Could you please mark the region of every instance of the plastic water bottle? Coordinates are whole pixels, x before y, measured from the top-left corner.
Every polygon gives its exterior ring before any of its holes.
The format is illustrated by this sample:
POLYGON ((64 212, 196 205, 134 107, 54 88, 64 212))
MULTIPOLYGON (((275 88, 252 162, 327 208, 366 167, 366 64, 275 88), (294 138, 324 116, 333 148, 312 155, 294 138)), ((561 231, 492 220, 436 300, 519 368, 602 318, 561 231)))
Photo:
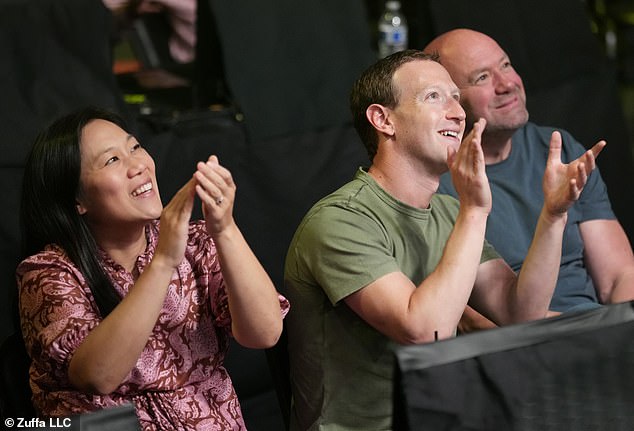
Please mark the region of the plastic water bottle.
POLYGON ((408 47, 408 29, 405 17, 401 11, 401 5, 400 1, 392 0, 388 0, 385 4, 385 8, 378 22, 378 52, 379 58, 385 57, 395 52, 403 50, 408 47))

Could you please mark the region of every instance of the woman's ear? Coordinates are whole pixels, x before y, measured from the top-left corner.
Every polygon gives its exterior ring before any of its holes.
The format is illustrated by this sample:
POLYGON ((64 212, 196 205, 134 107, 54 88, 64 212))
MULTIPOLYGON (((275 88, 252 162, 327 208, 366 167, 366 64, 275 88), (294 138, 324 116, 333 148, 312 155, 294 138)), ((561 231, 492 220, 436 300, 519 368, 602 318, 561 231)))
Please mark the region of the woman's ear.
POLYGON ((366 110, 366 116, 368 120, 376 130, 380 132, 389 136, 394 136, 394 130, 393 125, 389 116, 389 110, 383 106, 379 104, 371 104, 366 110))
POLYGON ((76 204, 76 208, 79 215, 84 215, 87 211, 87 210, 77 199, 76 204))

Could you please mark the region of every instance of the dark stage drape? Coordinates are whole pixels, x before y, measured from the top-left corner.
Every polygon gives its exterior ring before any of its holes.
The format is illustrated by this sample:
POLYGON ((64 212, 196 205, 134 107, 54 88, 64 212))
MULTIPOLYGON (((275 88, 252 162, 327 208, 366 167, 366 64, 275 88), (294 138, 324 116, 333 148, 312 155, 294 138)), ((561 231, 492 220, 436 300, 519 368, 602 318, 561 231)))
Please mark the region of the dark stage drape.
POLYGON ((64 113, 83 105, 92 104, 125 113, 125 105, 112 71, 112 50, 110 39, 113 28, 110 13, 99 0, 5 0, 0 2, 0 81, 2 102, 0 106, 0 194, 2 201, 0 214, 0 341, 12 332, 16 291, 14 271, 20 257, 19 198, 25 157, 36 134, 47 124, 64 113))

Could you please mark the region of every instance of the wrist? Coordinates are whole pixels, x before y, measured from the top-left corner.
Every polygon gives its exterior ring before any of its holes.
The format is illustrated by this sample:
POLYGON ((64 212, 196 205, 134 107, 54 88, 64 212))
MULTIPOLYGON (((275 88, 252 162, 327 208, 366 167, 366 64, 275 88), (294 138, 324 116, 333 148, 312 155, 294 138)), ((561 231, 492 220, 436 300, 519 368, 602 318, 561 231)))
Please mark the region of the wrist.
POLYGON ((547 223, 551 225, 561 224, 565 226, 567 221, 568 215, 567 211, 561 212, 553 212, 549 211, 545 208, 543 208, 540 217, 547 223))
POLYGON ((177 262, 169 256, 165 255, 158 250, 157 251, 149 265, 154 271, 167 273, 171 274, 178 266, 181 261, 177 262))
POLYGON ((208 234, 213 238, 216 243, 226 241, 231 241, 239 235, 241 234, 235 222, 233 220, 228 224, 219 229, 208 229, 208 234))
POLYGON ((486 223, 489 215, 490 209, 483 207, 471 206, 465 207, 461 206, 457 217, 473 222, 482 222, 486 223))

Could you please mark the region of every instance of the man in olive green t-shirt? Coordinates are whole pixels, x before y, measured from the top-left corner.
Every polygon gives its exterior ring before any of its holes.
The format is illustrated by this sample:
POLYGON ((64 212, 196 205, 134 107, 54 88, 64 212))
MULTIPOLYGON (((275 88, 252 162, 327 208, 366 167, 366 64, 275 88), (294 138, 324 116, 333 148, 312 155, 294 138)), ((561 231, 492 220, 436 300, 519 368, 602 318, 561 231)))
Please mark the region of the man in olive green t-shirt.
POLYGON ((486 122, 479 120, 460 145, 465 126, 465 114, 459 103, 459 91, 444 68, 433 57, 411 49, 391 55, 367 69, 352 88, 351 105, 355 126, 373 161, 369 170, 360 169, 352 181, 316 204, 303 219, 290 245, 285 266, 285 291, 293 310, 286 316, 293 399, 291 426, 292 430, 391 430, 392 404, 393 345, 416 344, 453 336, 467 302, 499 325, 545 317, 558 273, 562 236, 568 209, 579 195, 602 147, 597 146, 566 166, 560 160, 561 140, 553 139, 544 181, 545 201, 528 257, 520 274, 515 274, 484 239, 486 221, 492 206, 480 140, 486 122), (441 174, 449 169, 460 200, 435 194, 441 174))

